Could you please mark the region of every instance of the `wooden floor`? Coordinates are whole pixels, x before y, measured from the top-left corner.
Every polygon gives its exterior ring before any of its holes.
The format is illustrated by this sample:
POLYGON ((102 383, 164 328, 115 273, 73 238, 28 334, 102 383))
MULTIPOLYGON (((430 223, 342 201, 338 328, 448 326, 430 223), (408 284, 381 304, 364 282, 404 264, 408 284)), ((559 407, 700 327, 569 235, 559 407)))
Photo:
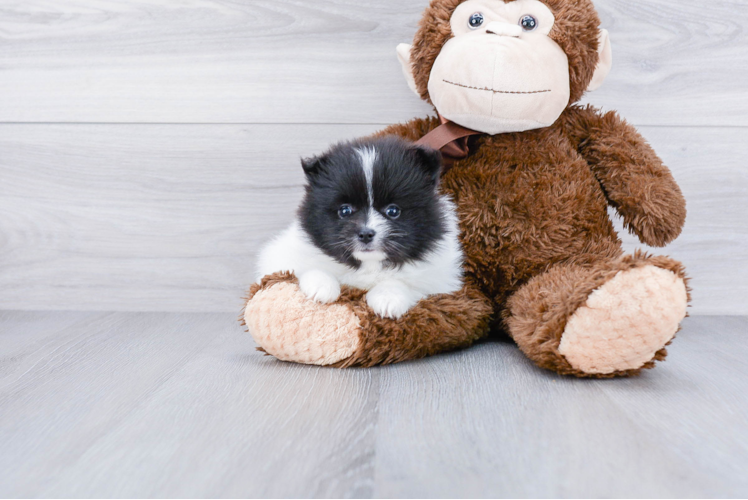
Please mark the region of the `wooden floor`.
POLYGON ((600 381, 563 378, 534 368, 511 343, 488 342, 464 351, 382 368, 341 370, 288 364, 260 355, 231 314, 48 312, 0 312, 0 496, 167 497, 278 497, 479 497, 483 496, 580 497, 745 497, 748 493, 748 329, 747 317, 695 317, 687 319, 666 363, 638 378, 600 381))

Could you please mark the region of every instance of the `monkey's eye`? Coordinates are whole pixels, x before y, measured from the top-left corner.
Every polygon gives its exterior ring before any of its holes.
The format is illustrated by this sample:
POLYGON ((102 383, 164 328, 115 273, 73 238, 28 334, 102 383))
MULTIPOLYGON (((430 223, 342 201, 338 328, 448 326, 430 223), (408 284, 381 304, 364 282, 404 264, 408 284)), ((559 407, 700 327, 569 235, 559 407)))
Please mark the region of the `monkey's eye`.
POLYGON ((385 210, 385 212, 386 216, 392 219, 396 219, 400 216, 401 212, 401 210, 398 206, 393 204, 394 205, 389 205, 385 210))
POLYGON ((537 19, 531 15, 524 15, 520 20, 520 24, 522 28, 526 31, 532 31, 536 29, 538 25, 537 19))
POLYGON ((340 206, 338 210, 338 214, 340 218, 345 218, 351 216, 353 213, 353 209, 350 205, 346 204, 340 206))
POLYGON ((484 17, 482 13, 478 12, 475 13, 470 16, 469 21, 469 27, 472 29, 476 29, 483 25, 484 19, 484 17))

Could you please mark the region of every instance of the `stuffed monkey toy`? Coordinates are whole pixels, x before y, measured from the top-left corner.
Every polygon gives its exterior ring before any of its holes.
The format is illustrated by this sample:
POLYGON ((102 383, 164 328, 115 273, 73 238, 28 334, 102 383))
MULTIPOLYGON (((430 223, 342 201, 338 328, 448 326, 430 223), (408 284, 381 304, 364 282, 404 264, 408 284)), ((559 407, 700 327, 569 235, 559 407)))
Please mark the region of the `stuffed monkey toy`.
POLYGON ((585 92, 600 86, 612 63, 610 41, 590 0, 432 0, 423 16, 412 45, 401 44, 396 50, 412 91, 435 107, 438 116, 388 127, 378 135, 394 134, 411 140, 438 144, 451 166, 442 177, 442 189, 457 203, 465 255, 465 283, 461 292, 425 298, 398 320, 380 318, 367 307, 362 290, 345 289, 337 303, 322 305, 307 299, 299 290, 296 277, 285 272, 269 276, 251 287, 243 318, 261 350, 287 361, 344 367, 392 363, 464 347, 489 334, 507 333, 536 365, 559 373, 584 377, 631 376, 663 359, 690 302, 684 266, 670 258, 640 253, 625 255, 607 211, 610 205, 622 216, 625 227, 647 245, 662 247, 679 235, 686 217, 685 201, 671 173, 640 134, 615 113, 576 104, 585 92))

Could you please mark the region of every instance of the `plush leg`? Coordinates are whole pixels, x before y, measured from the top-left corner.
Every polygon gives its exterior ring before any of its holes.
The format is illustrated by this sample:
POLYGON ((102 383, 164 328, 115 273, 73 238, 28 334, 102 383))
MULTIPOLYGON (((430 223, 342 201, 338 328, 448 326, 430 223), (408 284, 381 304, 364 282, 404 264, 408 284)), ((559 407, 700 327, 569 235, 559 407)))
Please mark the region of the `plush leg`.
POLYGON ((332 304, 321 304, 308 299, 299 289, 298 280, 289 273, 279 273, 264 278, 261 284, 252 285, 242 318, 251 334, 262 350, 282 360, 302 363, 343 367, 385 364, 432 355, 440 352, 468 346, 487 333, 489 320, 492 310, 487 299, 469 285, 454 294, 433 296, 422 300, 398 320, 378 317, 368 305, 363 291, 343 287, 340 298, 332 304))
POLYGON ((685 316, 689 297, 684 270, 681 264, 666 257, 652 257, 638 253, 613 260, 604 260, 588 266, 558 265, 531 280, 510 298, 504 319, 510 333, 524 353, 541 367, 567 374, 585 377, 608 377, 633 375, 666 357, 665 346, 672 340, 685 316))

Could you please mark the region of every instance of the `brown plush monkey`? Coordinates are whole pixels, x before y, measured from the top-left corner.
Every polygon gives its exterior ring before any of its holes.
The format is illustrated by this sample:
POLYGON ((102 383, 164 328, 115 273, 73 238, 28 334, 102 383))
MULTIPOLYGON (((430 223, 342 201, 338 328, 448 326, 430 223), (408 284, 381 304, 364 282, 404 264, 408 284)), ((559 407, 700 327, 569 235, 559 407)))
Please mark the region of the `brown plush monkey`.
POLYGON ((397 51, 412 90, 436 108, 441 118, 420 119, 387 128, 380 134, 395 134, 416 141, 448 120, 484 134, 471 139, 471 152, 444 175, 441 188, 458 204, 465 255, 466 285, 458 294, 427 297, 397 321, 379 318, 367 306, 362 291, 346 290, 337 303, 325 306, 309 301, 300 293, 293 275, 277 274, 252 287, 243 318, 261 348, 283 360, 337 366, 365 366, 402 361, 468 345, 491 332, 507 332, 525 354, 541 367, 576 376, 607 377, 634 374, 662 359, 685 314, 689 298, 683 266, 672 259, 639 253, 624 255, 606 208, 611 205, 620 213, 627 228, 649 246, 663 246, 680 234, 686 216, 685 201, 671 174, 639 133, 615 114, 576 105, 584 92, 602 84, 612 60, 609 40, 590 0, 433 0, 425 12, 412 46, 400 45, 397 51))

